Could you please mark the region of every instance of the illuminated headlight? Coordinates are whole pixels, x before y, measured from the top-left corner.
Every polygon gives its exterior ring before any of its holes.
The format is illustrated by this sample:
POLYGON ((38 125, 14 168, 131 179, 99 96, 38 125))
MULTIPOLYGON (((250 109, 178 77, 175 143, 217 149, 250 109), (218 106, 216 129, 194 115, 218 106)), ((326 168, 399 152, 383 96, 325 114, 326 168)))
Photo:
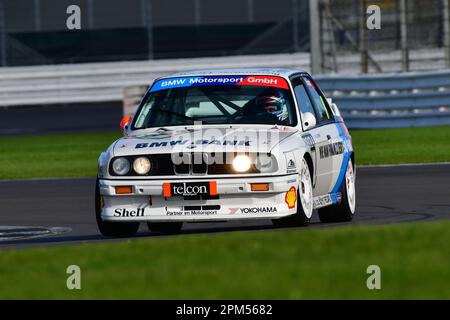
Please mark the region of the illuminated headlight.
POLYGON ((128 159, 124 158, 117 158, 113 161, 112 168, 115 174, 123 176, 129 173, 131 167, 129 162, 128 159))
POLYGON ((251 160, 248 156, 244 155, 239 155, 235 157, 232 164, 235 171, 241 173, 249 171, 251 167, 251 160))
POLYGON ((136 173, 140 175, 144 175, 148 174, 151 168, 151 163, 149 159, 145 157, 139 157, 135 159, 133 163, 133 168, 136 173))
POLYGON ((274 164, 270 155, 266 154, 259 154, 256 160, 256 167, 261 173, 265 173, 273 171, 274 164))

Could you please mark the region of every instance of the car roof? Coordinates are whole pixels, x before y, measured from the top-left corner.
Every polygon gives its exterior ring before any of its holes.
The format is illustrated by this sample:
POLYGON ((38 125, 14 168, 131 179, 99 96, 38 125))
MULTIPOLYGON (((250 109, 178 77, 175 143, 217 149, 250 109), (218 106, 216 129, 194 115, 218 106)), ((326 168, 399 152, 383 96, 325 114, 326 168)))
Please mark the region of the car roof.
POLYGON ((214 69, 196 70, 190 71, 171 74, 160 78, 160 79, 165 78, 179 77, 200 76, 228 75, 259 75, 278 76, 286 78, 289 78, 291 75, 301 73, 307 73, 306 71, 293 69, 275 68, 237 68, 235 69, 214 69))

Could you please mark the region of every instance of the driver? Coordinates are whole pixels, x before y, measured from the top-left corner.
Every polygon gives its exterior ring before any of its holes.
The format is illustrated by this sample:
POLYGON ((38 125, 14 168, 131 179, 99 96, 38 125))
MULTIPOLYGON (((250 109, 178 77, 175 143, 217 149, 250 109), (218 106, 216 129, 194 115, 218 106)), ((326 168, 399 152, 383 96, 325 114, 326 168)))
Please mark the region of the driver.
POLYGON ((257 113, 264 112, 276 117, 280 123, 287 123, 289 115, 287 107, 286 102, 281 92, 277 90, 273 90, 264 93, 261 97, 256 98, 255 105, 257 109, 257 113))

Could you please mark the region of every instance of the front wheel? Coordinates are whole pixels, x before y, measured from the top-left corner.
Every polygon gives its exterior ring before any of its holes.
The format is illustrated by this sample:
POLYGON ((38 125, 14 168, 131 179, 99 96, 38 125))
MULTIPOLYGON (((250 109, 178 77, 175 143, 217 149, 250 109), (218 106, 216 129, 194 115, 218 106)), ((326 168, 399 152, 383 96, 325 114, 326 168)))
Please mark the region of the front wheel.
POLYGON ((306 160, 304 158, 301 165, 300 182, 297 191, 297 210, 296 214, 284 218, 276 219, 272 220, 274 226, 279 227, 286 227, 305 226, 309 224, 313 211, 313 190, 311 176, 311 171, 306 160))
POLYGON ((129 237, 134 236, 137 232, 139 228, 139 222, 111 222, 103 221, 101 217, 101 198, 99 190, 99 183, 98 178, 96 182, 95 195, 95 203, 96 219, 98 228, 102 235, 106 236, 117 237, 129 237))
POLYGON ((330 222, 347 222, 352 220, 355 213, 356 201, 355 173, 353 165, 351 160, 349 160, 346 170, 345 176, 339 191, 340 191, 341 195, 341 200, 338 204, 331 206, 322 208, 318 210, 320 221, 325 223, 330 222))

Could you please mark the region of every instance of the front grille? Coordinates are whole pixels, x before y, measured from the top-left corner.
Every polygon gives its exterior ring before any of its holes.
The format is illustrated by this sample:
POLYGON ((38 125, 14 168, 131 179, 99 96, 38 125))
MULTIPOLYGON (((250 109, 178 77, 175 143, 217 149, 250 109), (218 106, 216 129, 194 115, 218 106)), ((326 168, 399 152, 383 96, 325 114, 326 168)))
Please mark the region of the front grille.
POLYGON ((192 153, 190 157, 191 161, 189 162, 192 163, 192 171, 191 173, 195 175, 203 175, 208 173, 208 163, 207 165, 208 158, 208 154, 204 153, 192 153))

